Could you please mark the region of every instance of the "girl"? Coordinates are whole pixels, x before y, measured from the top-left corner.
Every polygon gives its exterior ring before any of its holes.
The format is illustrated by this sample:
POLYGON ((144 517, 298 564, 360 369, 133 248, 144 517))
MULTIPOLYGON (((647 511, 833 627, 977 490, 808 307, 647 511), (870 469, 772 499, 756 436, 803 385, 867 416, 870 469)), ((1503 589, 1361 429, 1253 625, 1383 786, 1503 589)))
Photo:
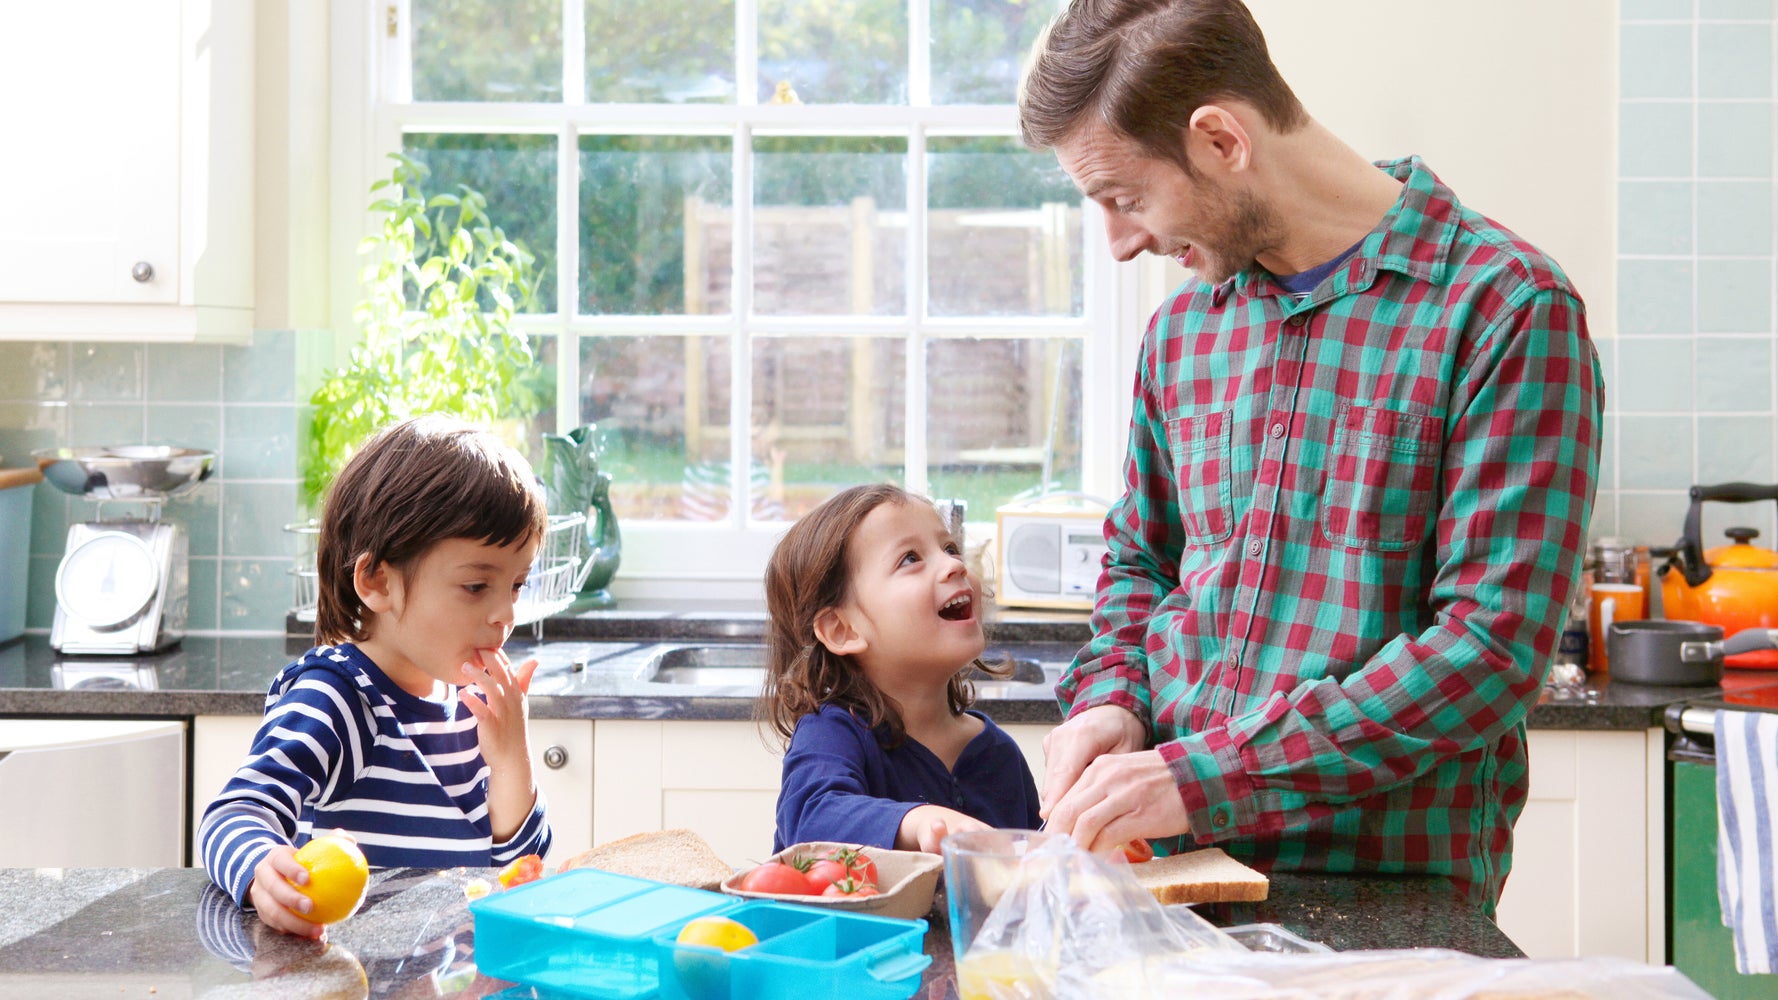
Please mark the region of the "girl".
POLYGON ((1031 773, 1012 738, 981 713, 968 710, 974 691, 962 672, 972 667, 997 676, 979 658, 984 646, 981 585, 961 561, 958 547, 931 503, 890 484, 847 488, 798 520, 777 545, 765 571, 770 626, 768 668, 758 712, 788 744, 777 808, 776 850, 797 842, 827 840, 936 853, 946 834, 989 827, 1036 828, 1039 802, 1031 773))
POLYGON ((535 660, 514 668, 501 649, 513 628, 514 605, 548 523, 543 496, 525 459, 487 433, 439 416, 395 424, 365 445, 343 470, 327 495, 318 551, 317 646, 278 673, 267 696, 266 716, 245 762, 207 810, 200 828, 201 855, 213 880, 241 906, 253 905, 263 923, 289 933, 319 938, 323 929, 303 918, 311 903, 286 880, 305 883, 308 873, 294 858, 294 848, 329 827, 351 832, 373 867, 498 867, 527 854, 546 854, 552 840, 532 777, 527 741, 526 695, 535 660))

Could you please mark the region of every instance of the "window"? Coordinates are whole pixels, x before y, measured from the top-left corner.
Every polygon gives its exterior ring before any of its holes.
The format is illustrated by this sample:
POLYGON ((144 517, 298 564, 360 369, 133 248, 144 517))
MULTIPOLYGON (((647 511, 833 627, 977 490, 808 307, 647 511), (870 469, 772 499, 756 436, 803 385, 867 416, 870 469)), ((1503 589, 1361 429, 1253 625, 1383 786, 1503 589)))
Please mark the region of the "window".
POLYGON ((487 194, 491 218, 540 257, 541 292, 522 317, 555 388, 532 433, 597 423, 624 531, 663 539, 623 573, 757 577, 762 539, 845 484, 884 479, 969 503, 970 520, 990 521, 998 504, 1046 490, 1104 492, 1124 439, 1116 408, 1095 407, 1091 384, 1111 378, 1115 346, 1111 271, 1096 218, 1048 153, 1029 153, 1017 140, 1013 97, 1026 51, 1059 4, 1053 0, 840 0, 402 0, 358 9, 373 36, 370 144, 361 157, 372 178, 384 152, 400 148, 429 166, 431 194, 466 184, 487 194))

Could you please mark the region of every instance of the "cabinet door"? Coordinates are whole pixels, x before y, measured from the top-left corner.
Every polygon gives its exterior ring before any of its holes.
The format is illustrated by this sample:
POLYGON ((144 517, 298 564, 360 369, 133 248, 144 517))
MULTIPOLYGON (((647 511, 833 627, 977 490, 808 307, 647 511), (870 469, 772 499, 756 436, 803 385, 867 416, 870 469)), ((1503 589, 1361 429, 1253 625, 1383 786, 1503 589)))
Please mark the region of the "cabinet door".
POLYGON ((8 193, 5 225, 0 227, 0 302, 169 303, 178 301, 180 270, 181 3, 177 0, 81 0, 10 5, 0 40, 0 92, 9 95, 3 117, 8 153, 0 159, 0 190, 8 193), (137 281, 131 270, 140 261, 154 268, 154 277, 137 281))
POLYGON ((553 832, 552 849, 545 861, 557 863, 593 846, 594 723, 588 720, 545 720, 531 719, 529 725, 534 782, 546 800, 547 816, 553 832))
POLYGON ((1514 829, 1513 865, 1497 913, 1498 926, 1532 958, 1615 956, 1659 964, 1664 958, 1661 804, 1660 730, 1614 732, 1531 730, 1529 800, 1514 829))
POLYGON ((246 759, 262 717, 246 715, 196 716, 193 724, 191 782, 191 814, 188 828, 191 840, 191 864, 201 866, 204 862, 198 846, 199 825, 205 811, 246 759))
POLYGON ((760 727, 751 722, 698 722, 600 721, 595 725, 594 842, 600 844, 636 833, 682 827, 694 830, 730 865, 738 867, 760 861, 771 854, 782 758, 763 743, 760 727))

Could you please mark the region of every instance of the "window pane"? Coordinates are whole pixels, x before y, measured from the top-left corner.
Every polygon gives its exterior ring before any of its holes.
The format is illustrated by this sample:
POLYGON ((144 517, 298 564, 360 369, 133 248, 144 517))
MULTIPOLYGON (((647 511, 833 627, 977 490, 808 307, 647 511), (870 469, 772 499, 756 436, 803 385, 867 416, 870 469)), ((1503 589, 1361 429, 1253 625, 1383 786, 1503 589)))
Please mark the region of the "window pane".
POLYGON ((753 239, 754 312, 761 315, 810 314, 905 315, 906 203, 906 140, 896 137, 756 137, 753 239))
POLYGON ((587 73, 586 92, 588 102, 635 103, 734 103, 736 93, 734 42, 735 17, 733 0, 586 0, 585 8, 587 73))
POLYGON ((607 445, 600 469, 611 473, 614 508, 621 519, 668 519, 719 520, 729 514, 728 474, 730 407, 730 351, 725 337, 651 336, 647 337, 588 337, 581 340, 580 414, 582 423, 596 423, 607 445))
POLYGON ((760 0, 758 11, 758 101, 765 103, 786 98, 777 94, 782 83, 803 103, 907 104, 908 51, 907 6, 905 0, 840 0, 830 3, 811 3, 806 0, 760 0))
POLYGON ((732 142, 728 137, 584 136, 581 142, 581 312, 589 314, 718 314, 730 311, 732 236, 732 142))
POLYGON ((872 481, 904 481, 905 406, 905 342, 897 338, 832 337, 824 338, 761 338, 753 341, 753 409, 750 426, 756 469, 763 469, 768 491, 764 502, 755 499, 754 512, 793 520, 845 486, 872 481))
POLYGON ((562 98, 562 44, 560 0, 411 0, 413 24, 412 87, 414 101, 559 102, 562 98))
POLYGON ((937 339, 927 344, 927 419, 929 480, 933 495, 966 499, 970 520, 991 520, 995 508, 1025 491, 1036 491, 1047 479, 1050 490, 1081 490, 1081 342, 1075 339, 937 339))
POLYGON ((931 95, 933 104, 1013 104, 1022 66, 1038 34, 1062 6, 1053 0, 1022 3, 1017 0, 931 0, 931 95))
POLYGON ((1014 139, 1002 137, 934 137, 928 141, 928 315, 939 316, 1025 315, 1080 315, 1083 307, 1080 196, 1051 153, 1032 153, 1014 139))
POLYGON ((403 137, 405 152, 431 169, 427 194, 457 193, 461 184, 484 194, 490 222, 514 242, 523 244, 536 257, 539 276, 537 296, 522 312, 545 313, 556 312, 556 158, 554 136, 409 133, 403 137))
POLYGON ((536 401, 534 412, 517 420, 507 432, 536 469, 541 472, 545 461, 545 453, 542 443, 542 434, 556 432, 556 381, 558 338, 553 335, 534 335, 530 336, 530 345, 536 360, 530 371, 523 376, 524 386, 536 401))

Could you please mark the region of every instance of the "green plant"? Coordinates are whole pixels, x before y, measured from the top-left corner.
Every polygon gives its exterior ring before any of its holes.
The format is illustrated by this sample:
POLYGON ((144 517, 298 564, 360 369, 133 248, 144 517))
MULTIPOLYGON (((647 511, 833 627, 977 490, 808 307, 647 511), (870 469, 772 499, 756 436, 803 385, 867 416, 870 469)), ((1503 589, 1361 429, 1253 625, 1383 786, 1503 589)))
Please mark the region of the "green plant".
POLYGON ((352 315, 364 335, 345 365, 329 371, 310 398, 312 417, 304 446, 303 490, 305 502, 312 510, 334 476, 369 435, 387 424, 424 413, 449 413, 480 424, 532 414, 539 404, 534 356, 526 334, 511 329, 515 314, 531 301, 539 282, 534 255, 490 222, 485 195, 459 184, 457 194, 425 195, 424 184, 429 172, 423 163, 397 153, 391 175, 372 184, 371 192, 387 192, 370 206, 383 217, 377 231, 360 242, 359 253, 370 258, 360 273, 367 293, 352 315))

